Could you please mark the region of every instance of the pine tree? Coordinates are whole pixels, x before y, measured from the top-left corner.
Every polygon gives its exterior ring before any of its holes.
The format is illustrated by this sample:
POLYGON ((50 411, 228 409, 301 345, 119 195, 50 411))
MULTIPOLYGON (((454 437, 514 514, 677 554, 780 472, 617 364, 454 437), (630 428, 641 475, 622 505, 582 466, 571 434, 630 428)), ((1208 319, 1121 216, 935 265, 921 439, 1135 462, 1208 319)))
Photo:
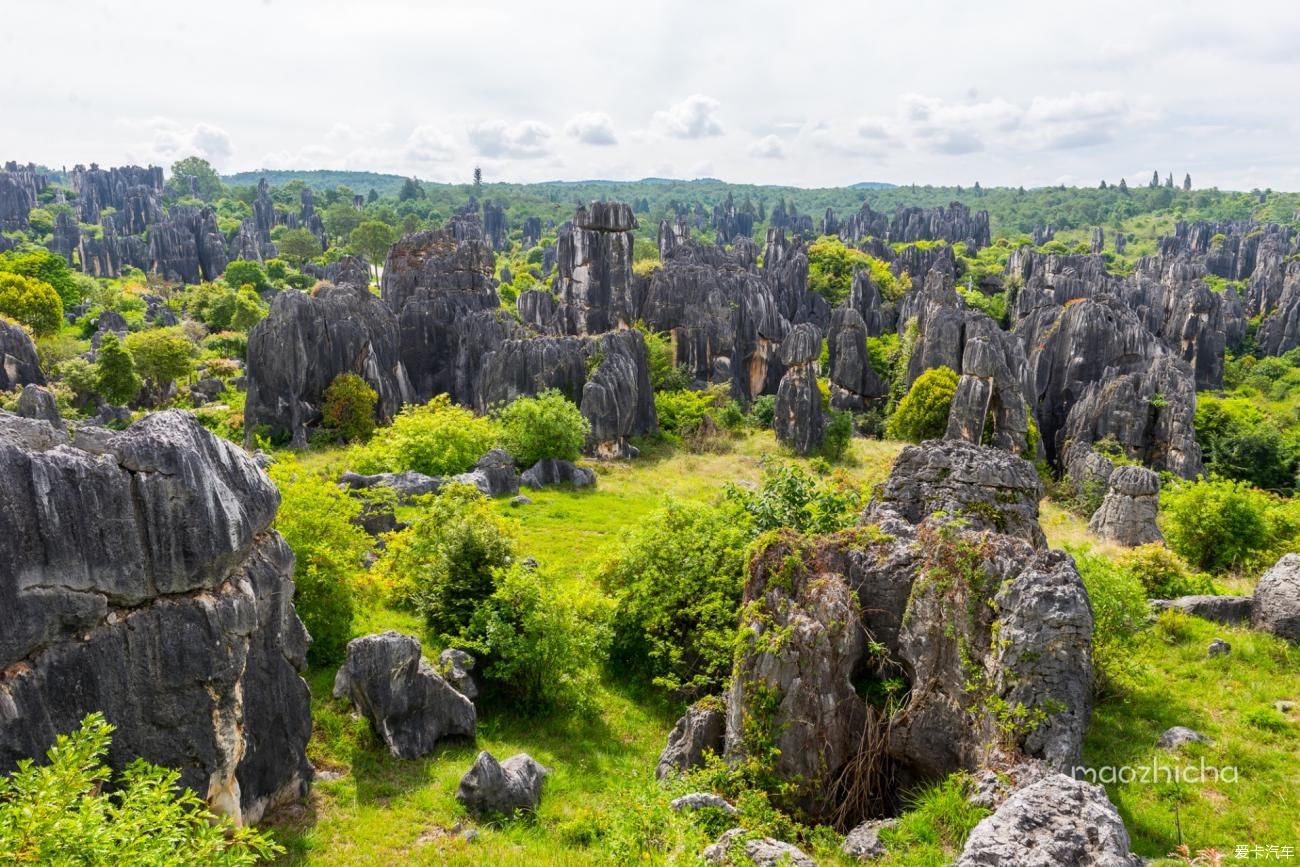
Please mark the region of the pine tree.
POLYGON ((1119 188, 1121 193, 1127 193, 1128 189, 1126 179, 1122 178, 1119 183, 1119 188))
POLYGON ((103 338, 98 351, 96 361, 98 380, 98 388, 101 395, 113 404, 128 404, 138 395, 141 385, 141 379, 136 370, 132 357, 121 344, 116 334, 110 331, 103 338))
POLYGON ((1158 169, 1157 171, 1153 171, 1153 175, 1151 181, 1149 185, 1150 188, 1158 188, 1160 181, 1158 173, 1158 169))
POLYGON ((1099 186, 1099 189, 1103 190, 1108 189, 1108 185, 1105 179, 1101 179, 1099 186))
POLYGON ((474 193, 477 198, 481 195, 482 179, 482 168, 476 165, 473 172, 473 179, 474 193))
POLYGON ((1166 188, 1172 189, 1174 185, 1173 180, 1172 172, 1170 172, 1166 178, 1165 184, 1166 188))
POLYGON ((1184 191, 1190 191, 1192 184, 1189 172, 1185 176, 1182 187, 1184 191))

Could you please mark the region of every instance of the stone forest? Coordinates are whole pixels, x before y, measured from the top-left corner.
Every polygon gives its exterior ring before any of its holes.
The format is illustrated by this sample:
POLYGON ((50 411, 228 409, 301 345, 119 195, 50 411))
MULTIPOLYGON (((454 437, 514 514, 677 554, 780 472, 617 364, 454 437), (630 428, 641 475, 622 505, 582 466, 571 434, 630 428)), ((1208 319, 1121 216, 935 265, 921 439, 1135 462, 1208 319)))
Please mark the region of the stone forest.
POLYGON ((869 185, 821 189, 680 181, 451 184, 360 172, 219 173, 201 158, 166 167, 6 164, 0 177, 0 864, 305 864, 1209 865, 1300 846, 1300 194, 1206 190, 1157 171, 1148 183, 1036 188, 869 185))

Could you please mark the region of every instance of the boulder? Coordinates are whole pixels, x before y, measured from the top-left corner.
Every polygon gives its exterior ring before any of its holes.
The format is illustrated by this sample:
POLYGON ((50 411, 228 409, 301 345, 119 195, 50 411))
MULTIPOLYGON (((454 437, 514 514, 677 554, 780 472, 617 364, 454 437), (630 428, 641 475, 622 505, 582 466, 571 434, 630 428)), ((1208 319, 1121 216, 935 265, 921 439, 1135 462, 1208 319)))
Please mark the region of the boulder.
POLYGON ((1156 747, 1160 749, 1173 750, 1190 743, 1213 744, 1213 740, 1206 736, 1192 729, 1181 726, 1174 726, 1163 732, 1157 741, 1156 747))
POLYGON ((678 812, 706 809, 716 809, 721 810, 729 815, 737 815, 740 811, 733 805, 720 796, 713 793, 695 792, 677 798, 670 802, 670 808, 678 812))
POLYGON ((1231 645, 1224 640, 1216 638, 1210 642, 1207 648, 1207 656, 1213 658, 1227 655, 1231 653, 1231 645))
POLYGON ((366 475, 346 471, 340 478, 340 486, 352 490, 363 490, 375 488, 384 488, 393 490, 400 501, 408 501, 419 496, 437 493, 444 483, 441 478, 429 476, 409 470, 398 473, 385 473, 366 475))
POLYGON ((1253 596, 1251 622, 1253 628, 1266 631, 1295 643, 1300 643, 1300 554, 1290 553, 1282 556, 1277 562, 1257 583, 1253 596))
POLYGON ((520 476, 521 484, 533 490, 538 490, 544 487, 561 484, 570 484, 575 488, 583 488, 595 486, 597 482, 595 472, 588 468, 576 466, 572 461, 551 458, 540 460, 520 476))
POLYGON ((181 770, 180 784, 196 790, 218 812, 253 823, 268 809, 304 793, 312 777, 305 750, 311 730, 308 688, 300 677, 309 639, 293 608, 293 553, 271 526, 280 498, 267 476, 238 449, 202 428, 191 415, 171 410, 147 416, 124 431, 82 428, 74 442, 47 422, 0 413, 0 557, 0 690, 6 710, 0 715, 0 773, 11 771, 19 760, 43 754, 59 734, 75 730, 87 713, 100 710, 116 728, 108 763, 118 770, 137 758, 181 770))
POLYGON ((1108 477, 1109 488, 1104 500, 1089 522, 1089 531, 1102 538, 1112 540, 1123 546, 1132 547, 1163 541, 1163 536, 1157 526, 1159 475, 1153 471, 1142 467, 1126 465, 1116 468, 1108 477))
POLYGON ((481 751, 470 769, 461 779, 456 792, 456 799, 472 813, 478 816, 502 815, 509 816, 520 811, 534 811, 539 803, 544 782, 549 771, 525 753, 517 754, 499 763, 488 751, 481 751))
POLYGON ((854 828, 846 835, 842 848, 844 854, 861 861, 871 861, 884 857, 887 848, 880 839, 880 832, 896 826, 898 820, 892 818, 867 820, 854 828))
POLYGON ((778 387, 774 421, 777 440, 801 455, 810 454, 820 449, 824 435, 824 420, 820 392, 817 381, 816 361, 820 353, 821 336, 816 327, 808 323, 801 323, 792 329, 781 344, 781 360, 786 369, 778 387))
POLYGON ((1130 852, 1130 842, 1121 818, 1101 787, 1075 780, 1063 774, 1054 774, 1011 795, 996 812, 982 820, 971 833, 957 862, 957 867, 998 867, 1003 864, 1021 867, 1058 867, 1065 864, 1098 867, 1138 867, 1144 862, 1130 852))
POLYGON ((30 384, 44 385, 46 381, 34 343, 26 331, 17 324, 0 318, 0 391, 11 391, 30 384))
POLYGON ((594 368, 582 387, 579 407, 591 426, 585 447, 586 452, 598 457, 633 457, 636 451, 628 442, 628 438, 652 434, 659 428, 650 381, 648 356, 644 338, 639 331, 629 329, 603 335, 588 341, 584 349, 585 356, 594 363, 594 368))
POLYGON ((656 778, 663 779, 673 773, 680 773, 703 766, 707 751, 721 755, 724 748, 726 720, 723 703, 716 698, 706 698, 692 705, 676 723, 659 758, 656 768, 656 778))
POLYGON ((62 419, 53 394, 45 387, 33 384, 27 384, 23 389, 16 404, 16 411, 18 415, 26 418, 46 420, 56 427, 62 426, 62 419))
POLYGON ((475 486, 484 496, 493 497, 517 494, 519 489, 519 476, 515 469, 514 458, 507 452, 501 449, 492 449, 477 461, 472 471, 454 477, 454 481, 475 486))
POLYGON ((447 681, 462 694, 471 700, 477 697, 478 689, 471 673, 475 665, 475 658, 465 651, 453 648, 446 648, 439 654, 438 667, 443 677, 447 681))
POLYGON ((793 845, 770 838, 748 838, 748 832, 742 828, 734 828, 723 833, 716 842, 705 849, 701 857, 705 863, 723 865, 751 864, 755 867, 816 867, 816 861, 793 845))
POLYGON ((428 755, 443 738, 457 736, 474 737, 477 717, 473 703, 450 685, 422 658, 420 642, 416 638, 390 631, 354 639, 348 644, 346 663, 338 670, 333 691, 335 698, 348 698, 362 713, 396 758, 410 759, 428 755))
POLYGON ((831 396, 831 404, 836 409, 858 411, 865 409, 868 403, 884 396, 887 390, 884 382, 872 367, 866 348, 868 330, 862 316, 853 308, 839 308, 832 313, 828 338, 831 396))
POLYGON ((1155 610, 1177 609, 1187 614, 1227 625, 1239 625, 1250 621, 1253 603, 1252 596, 1229 596, 1195 595, 1169 600, 1153 600, 1151 604, 1155 610))

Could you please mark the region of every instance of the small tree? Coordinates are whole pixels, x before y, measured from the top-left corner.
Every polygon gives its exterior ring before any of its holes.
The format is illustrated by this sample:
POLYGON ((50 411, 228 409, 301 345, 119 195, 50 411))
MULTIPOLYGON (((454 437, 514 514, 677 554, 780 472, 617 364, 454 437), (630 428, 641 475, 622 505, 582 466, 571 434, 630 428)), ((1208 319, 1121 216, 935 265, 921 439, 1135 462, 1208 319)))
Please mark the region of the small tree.
POLYGON ((368 441, 375 428, 374 414, 378 398, 377 392, 361 377, 352 373, 342 373, 337 376, 326 390, 322 410, 325 426, 338 432, 346 442, 368 441))
POLYGON ((134 361, 138 372, 159 395, 166 393, 174 381, 189 376, 193 369, 196 347, 179 327, 175 327, 134 333, 127 336, 126 346, 134 361))
POLYGON ((938 367, 926 371, 917 378, 901 401, 887 425, 890 437, 915 442, 942 437, 946 432, 951 404, 956 392, 958 377, 956 373, 947 367, 938 367))
POLYGON ((518 464, 527 467, 547 458, 576 460, 592 427, 576 405, 556 389, 550 389, 535 397, 520 397, 497 412, 496 420, 500 429, 502 446, 513 455, 518 464))
POLYGON ((81 302, 81 291, 75 274, 69 267, 63 257, 43 248, 37 248, 24 251, 10 251, 0 256, 0 272, 8 272, 33 278, 51 285, 59 296, 65 308, 73 307, 81 302))
POLYGON ((358 225, 349 236, 350 245, 354 251, 366 257, 374 270, 376 279, 378 279, 380 263, 385 260, 390 249, 397 240, 397 233, 393 227, 379 220, 367 220, 358 225))
POLYGON ((165 190, 170 200, 188 197, 191 193, 190 178, 194 177, 194 183, 198 197, 204 201, 212 201, 220 197, 225 191, 225 186, 217 172, 208 161, 196 156, 191 156, 173 163, 170 177, 166 183, 165 190))
POLYGON ((304 228, 286 230, 281 236, 277 244, 279 254, 299 267, 304 262, 321 254, 323 249, 318 239, 308 230, 304 228))
POLYGON ((121 344, 116 334, 110 331, 103 337, 96 356, 98 383, 97 390, 105 399, 114 404, 123 405, 131 403, 137 396, 141 387, 141 380, 137 372, 131 355, 121 344))
POLYGON ((246 285, 259 292, 267 290, 270 286, 267 275, 261 264, 257 262, 244 260, 234 260, 227 265, 224 275, 224 282, 232 289, 237 290, 246 285))
POLYGON ((334 239, 347 239, 351 233, 362 221, 362 214, 349 202, 339 201, 326 208, 322 216, 323 223, 329 236, 334 239))
POLYGON ((36 336, 43 336, 56 333, 63 324, 63 304, 59 296, 51 285, 41 280, 17 274, 0 272, 0 315, 8 316, 29 327, 36 336))
POLYGON ((284 851, 267 834, 214 817, 193 790, 181 788, 179 772, 136 760, 114 778, 105 762, 113 728, 98 712, 86 717, 78 731, 60 736, 46 754, 47 763, 40 765, 24 759, 9 778, 0 778, 0 851, 15 864, 152 864, 239 867, 261 863, 284 851))

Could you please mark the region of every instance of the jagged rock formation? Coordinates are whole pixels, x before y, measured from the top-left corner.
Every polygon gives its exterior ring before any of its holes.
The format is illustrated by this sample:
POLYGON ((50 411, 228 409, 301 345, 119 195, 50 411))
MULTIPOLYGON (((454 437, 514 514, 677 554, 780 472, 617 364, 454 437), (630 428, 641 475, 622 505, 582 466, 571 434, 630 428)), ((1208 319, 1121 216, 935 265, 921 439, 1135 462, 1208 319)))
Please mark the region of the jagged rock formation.
POLYGON ((1093 228, 1090 245, 1090 252, 1094 255, 1099 255, 1104 251, 1105 235, 1102 226, 1096 226, 1093 228))
POLYGON ((192 284, 205 280, 215 280, 223 274, 228 260, 223 238, 218 228, 215 211, 210 208, 178 205, 170 209, 167 219, 150 227, 149 237, 151 268, 166 279, 192 284))
POLYGON ((402 403, 411 400, 414 393, 399 352, 398 323, 391 310, 363 286, 347 284, 323 287, 315 295, 289 290, 278 293, 267 317, 253 327, 249 335, 247 369, 248 385, 245 414, 248 436, 258 425, 269 425, 275 435, 289 436, 298 448, 306 445, 306 428, 320 420, 324 392, 338 375, 351 372, 363 378, 377 393, 376 416, 381 422, 391 418, 402 403))
POLYGON ((335 698, 349 698, 365 717, 396 758, 411 759, 427 755, 443 738, 459 736, 473 738, 476 726, 476 713, 472 701, 449 685, 421 656, 421 645, 417 638, 390 631, 354 639, 348 643, 346 662, 338 671, 333 688, 335 698))
POLYGON ((1190 478, 1201 471, 1201 456, 1194 432, 1195 380, 1189 365, 1172 354, 1124 303, 1109 293, 1058 305, 1046 294, 1026 288, 1017 303, 1021 317, 1014 330, 1029 349, 1027 378, 1047 459, 1059 465, 1073 445, 1114 437, 1130 457, 1154 468, 1190 478))
POLYGON ((726 723, 723 703, 714 696, 694 703, 677 722, 669 735, 656 767, 656 779, 663 779, 673 773, 680 773, 703 766, 708 751, 719 755, 723 753, 726 723))
POLYGON ((19 416, 30 419, 43 420, 53 425, 56 429, 62 427, 62 420, 53 394, 45 387, 33 384, 27 384, 23 389, 16 404, 16 412, 19 416))
POLYGON ((596 474, 590 469, 574 465, 571 461, 549 458, 540 460, 520 475, 520 483, 536 491, 544 487, 562 484, 569 484, 576 488, 593 487, 596 483, 596 474))
POLYGON ((10 391, 30 384, 45 385, 46 379, 40 367, 40 363, 36 348, 29 334, 19 325, 0 318, 0 391, 10 391))
POLYGON ((25 231, 29 226, 28 217, 30 212, 36 205, 39 195, 45 191, 47 183, 46 176, 37 172, 35 165, 20 166, 15 162, 9 161, 0 174, 0 231, 6 232, 25 231))
POLYGON ((1101 787, 1074 779, 1064 774, 1053 774, 1014 793, 990 816, 981 821, 971 832, 956 867, 989 867, 1014 864, 1018 867, 1058 867, 1065 864, 1098 867, 1139 867, 1144 861, 1131 853, 1129 837, 1116 808, 1110 803, 1101 787))
POLYGON ((1235 596, 1193 595, 1170 600, 1152 600, 1151 605, 1153 610, 1160 611, 1171 609, 1177 609, 1189 615, 1227 625, 1237 625, 1249 622, 1252 614, 1253 598, 1249 596, 1235 596))
POLYGON ((824 423, 820 392, 817 382, 816 362, 820 353, 822 338, 815 326, 805 323, 794 326, 781 345, 781 358, 786 370, 778 388, 774 419, 774 428, 777 440, 801 455, 811 454, 820 448, 824 433, 824 423))
POLYGON ((841 221, 839 234, 846 241, 856 243, 868 238, 875 238, 891 244, 942 240, 950 243, 965 242, 970 250, 990 245, 991 239, 988 211, 972 213, 965 205, 954 201, 949 206, 936 208, 898 207, 891 219, 864 203, 861 209, 841 221))
POLYGON ((299 676, 309 639, 293 609, 293 552, 269 528, 280 501, 275 487, 250 459, 178 410, 150 415, 120 433, 82 427, 71 441, 47 423, 0 413, 0 557, 7 564, 0 581, 0 772, 10 771, 21 758, 41 755, 58 734, 75 729, 86 714, 99 709, 116 728, 108 761, 118 769, 137 757, 181 771, 181 784, 195 789, 216 811, 253 823, 268 809, 304 793, 312 775, 304 752, 311 728, 308 688, 299 676))
POLYGON ((549 771, 525 753, 519 753, 499 763, 488 751, 480 751, 472 768, 460 779, 455 798, 475 815, 483 817, 495 815, 510 816, 517 812, 535 810, 540 800, 542 788, 549 771))
POLYGON ((506 249, 509 245, 508 237, 509 227, 504 208, 501 204, 485 200, 482 205, 482 223, 485 240, 491 245, 492 249, 498 251, 506 249))
POLYGON ((1254 628, 1266 631, 1295 643, 1300 643, 1300 554, 1291 553, 1283 556, 1257 583, 1252 600, 1251 624, 1254 628))
POLYGON ((867 786, 885 807, 898 781, 939 778, 959 768, 974 770, 999 749, 1037 758, 1063 770, 1076 764, 1090 712, 1092 616, 1083 584, 1069 556, 1025 542, 1043 538, 1037 524, 1025 525, 1041 491, 1033 466, 1005 452, 957 442, 933 441, 904 451, 881 498, 863 516, 870 526, 817 539, 781 534, 753 558, 744 593, 743 641, 727 703, 726 752, 732 759, 746 754, 748 726, 767 726, 776 739, 775 772, 798 784, 802 807, 822 816, 834 808, 837 786, 867 786), (912 687, 906 710, 888 721, 862 703, 854 680, 901 671, 912 687), (888 777, 854 779, 852 759, 871 742, 888 757, 888 777), (1036 723, 1016 729, 1008 742, 996 723, 998 706, 1021 707, 1036 723), (868 636, 886 650, 884 655, 866 652, 868 636), (950 524, 959 513, 968 524, 950 524))
POLYGON ((439 654, 438 669, 441 675, 450 685, 467 698, 472 700, 478 696, 478 689, 471 673, 475 666, 475 658, 465 651, 453 648, 446 648, 439 654))
POLYGON ((475 486, 484 496, 494 497, 518 493, 520 480, 514 465, 514 458, 507 452, 501 449, 492 449, 480 458, 471 471, 454 477, 454 481, 475 486))
POLYGON ((542 233, 542 225, 540 217, 526 217, 522 225, 522 231, 521 246, 525 251, 539 245, 542 233))
POLYGON ((573 335, 599 334, 617 327, 629 327, 635 320, 635 312, 639 305, 632 295, 633 230, 639 226, 630 206, 623 203, 592 202, 589 207, 579 207, 567 229, 562 229, 558 237, 558 274, 555 284, 564 332, 573 335))
POLYGON ((1151 470, 1135 466, 1120 466, 1108 475, 1109 489, 1099 509, 1093 514, 1089 523, 1089 531, 1103 538, 1131 547, 1164 541, 1156 522, 1158 507, 1159 475, 1151 470))
POLYGON ((874 401, 886 395, 886 384, 872 367, 867 350, 868 329, 861 315, 851 307, 837 309, 833 312, 828 335, 829 378, 832 407, 842 410, 861 411, 874 401))

